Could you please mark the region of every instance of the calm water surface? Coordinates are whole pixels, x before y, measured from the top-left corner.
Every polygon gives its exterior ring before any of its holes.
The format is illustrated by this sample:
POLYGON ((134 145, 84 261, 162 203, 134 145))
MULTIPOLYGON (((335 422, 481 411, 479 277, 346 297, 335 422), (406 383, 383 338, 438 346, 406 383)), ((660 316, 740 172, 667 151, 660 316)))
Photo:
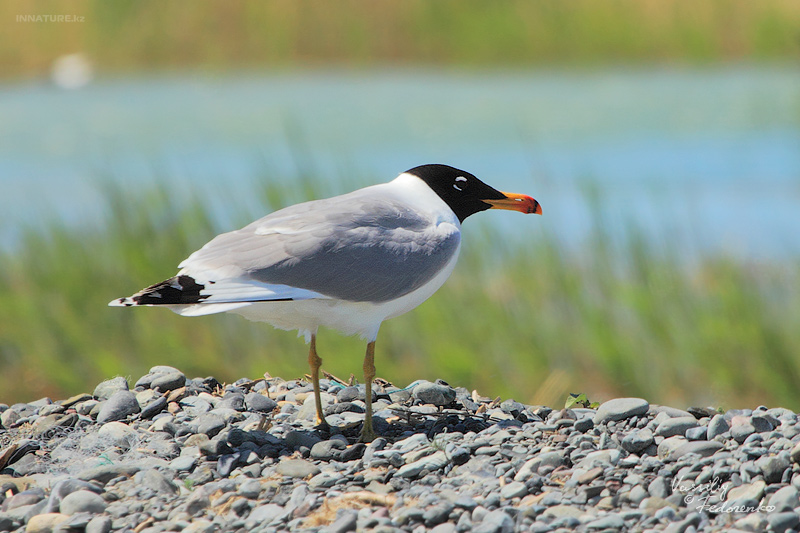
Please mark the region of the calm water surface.
POLYGON ((70 224, 97 224, 104 212, 99 182, 116 179, 133 191, 164 182, 177 191, 188 188, 206 198, 224 225, 239 212, 257 212, 252 193, 255 180, 291 181, 299 172, 312 172, 330 181, 334 192, 390 179, 405 169, 427 162, 442 162, 465 168, 500 189, 531 194, 544 205, 545 217, 523 224, 510 212, 489 217, 516 238, 524 231, 553 232, 568 245, 579 246, 590 236, 591 218, 580 191, 591 181, 600 196, 600 208, 617 230, 634 225, 691 253, 720 251, 749 259, 796 257, 800 249, 800 70, 781 67, 728 67, 708 70, 660 70, 464 72, 401 70, 367 71, 312 71, 215 76, 195 74, 98 80, 78 91, 62 90, 43 82, 12 83, 0 87, 0 245, 12 246, 22 226, 55 216, 70 224))

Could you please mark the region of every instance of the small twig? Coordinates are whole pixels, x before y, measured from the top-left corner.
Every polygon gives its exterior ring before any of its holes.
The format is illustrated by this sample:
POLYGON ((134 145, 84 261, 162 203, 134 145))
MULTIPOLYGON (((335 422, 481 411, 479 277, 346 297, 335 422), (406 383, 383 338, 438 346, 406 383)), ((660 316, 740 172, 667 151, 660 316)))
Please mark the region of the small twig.
POLYGON ((349 386, 346 382, 339 378, 328 372, 323 370, 322 373, 324 377, 337 383, 338 383, 343 386, 349 386))

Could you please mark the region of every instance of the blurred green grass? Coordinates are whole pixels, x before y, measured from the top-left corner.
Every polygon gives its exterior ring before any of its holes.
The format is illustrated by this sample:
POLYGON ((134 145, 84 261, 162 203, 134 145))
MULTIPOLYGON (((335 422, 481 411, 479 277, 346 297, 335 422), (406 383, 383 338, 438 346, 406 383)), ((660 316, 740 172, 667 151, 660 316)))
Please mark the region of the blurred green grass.
MULTIPOLYGON (((748 264, 712 254, 687 263, 678 245, 655 245, 632 223, 625 235, 611 237, 596 192, 586 196, 595 207, 594 232, 579 251, 565 249, 532 218, 523 226, 530 235, 502 239, 492 227, 472 218, 465 223, 462 256, 453 276, 437 294, 414 311, 384 323, 377 344, 377 374, 401 386, 420 378, 445 380, 493 396, 511 397, 526 402, 562 406, 568 392, 584 392, 594 400, 626 395, 682 407, 693 405, 752 407, 762 404, 800 408, 800 327, 800 262, 748 264)), ((7 403, 90 392, 100 380, 119 374, 136 379, 157 363, 177 366, 191 376, 211 375, 228 381, 270 373, 287 379, 307 373, 305 344, 293 334, 225 314, 188 319, 157 308, 118 309, 105 307, 108 301, 175 274, 177 263, 216 234, 234 227, 219 227, 208 207, 196 198, 187 198, 177 207, 166 188, 136 193, 108 186, 106 221, 93 227, 68 227, 53 219, 44 230, 26 230, 13 250, 0 250, 0 401, 7 403)), ((301 200, 348 190, 346 186, 303 176, 272 182, 258 190, 264 213, 301 200)), ((323 330, 318 343, 325 369, 342 378, 360 374, 364 343, 323 330)))
POLYGON ((46 75, 53 60, 66 53, 83 52, 104 72, 182 68, 187 67, 220 70, 235 68, 347 65, 358 66, 398 64, 470 66, 583 65, 626 63, 705 63, 717 61, 795 61, 800 54, 800 3, 795 0, 607 0, 557 0, 488 2, 475 0, 407 0, 402 2, 283 0, 212 0, 190 4, 144 0, 74 0, 67 4, 53 0, 0 2, 0 77, 46 75), (84 18, 76 22, 23 22, 16 17, 27 15, 67 15, 84 18))

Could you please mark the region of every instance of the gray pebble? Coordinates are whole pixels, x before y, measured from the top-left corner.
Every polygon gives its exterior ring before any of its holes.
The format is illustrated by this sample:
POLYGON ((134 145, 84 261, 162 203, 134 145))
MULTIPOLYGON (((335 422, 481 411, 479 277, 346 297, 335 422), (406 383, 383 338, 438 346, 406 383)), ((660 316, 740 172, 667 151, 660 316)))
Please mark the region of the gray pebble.
POLYGON ((22 417, 16 410, 12 409, 8 409, 0 414, 0 426, 5 428, 9 428, 13 425, 17 423, 22 417))
POLYGON ((587 530, 595 530, 593 529, 602 530, 609 529, 616 530, 620 530, 625 527, 624 519, 617 514, 611 514, 588 522, 585 526, 587 530))
POLYGON ((457 498, 454 502, 455 506, 459 507, 471 512, 478 506, 478 503, 471 497, 464 495, 457 498))
POLYGON ((767 456, 759 458, 755 463, 756 467, 760 469, 764 476, 765 481, 768 483, 779 483, 783 475, 784 471, 790 467, 790 463, 787 457, 783 455, 779 455, 775 456, 767 456))
POLYGON ((17 493, 5 499, 2 503, 2 510, 5 512, 16 508, 35 504, 45 499, 45 494, 43 490, 39 488, 35 488, 17 493))
POLYGON ((652 496, 660 498, 665 499, 671 494, 671 486, 664 477, 657 477, 651 481, 647 488, 647 492, 652 496))
POLYGON ((248 518, 248 523, 265 524, 271 523, 272 521, 286 513, 286 511, 282 506, 272 503, 268 503, 254 508, 251 512, 248 518))
POLYGON ((455 533, 457 530, 457 526, 449 522, 445 522, 435 526, 431 529, 431 533, 455 533))
POLYGON ((319 467, 303 459, 286 459, 279 463, 276 470, 281 475, 294 478, 306 478, 318 474, 320 471, 319 467))
POLYGON ((500 497, 507 500, 515 498, 525 496, 528 492, 527 486, 523 482, 515 481, 504 485, 500 491, 500 497))
POLYGON ((328 488, 333 486, 344 477, 338 473, 320 472, 312 477, 308 482, 309 488, 313 489, 328 488))
POLYGON ((315 459, 325 460, 329 460, 340 456, 342 451, 347 447, 346 443, 338 439, 332 439, 330 440, 317 442, 311 449, 311 457, 315 459))
POLYGON ((413 388, 413 397, 426 404, 430 404, 441 407, 449 405, 455 401, 456 397, 456 391, 451 387, 429 382, 422 382, 413 388))
POLYGON ((171 391, 186 386, 186 377, 181 371, 173 371, 171 372, 157 375, 150 383, 150 388, 163 392, 171 391))
POLYGON ((204 485, 210 482, 214 479, 214 471, 209 467, 204 465, 197 468, 189 475, 185 479, 185 483, 192 487, 204 485))
POLYGON ((132 392, 125 390, 121 390, 112 394, 112 396, 102 403, 97 419, 97 424, 103 424, 107 422, 123 420, 129 416, 140 412, 140 407, 136 399, 136 395, 132 392))
POLYGON ((245 408, 245 398, 244 394, 237 392, 233 392, 231 393, 227 393, 217 407, 223 409, 231 409, 237 411, 243 411, 245 408))
POLYGON ((274 400, 256 392, 250 392, 245 396, 244 403, 247 410, 265 413, 271 413, 277 406, 277 402, 274 400))
POLYGON ((260 481, 255 479, 250 479, 252 480, 247 480, 242 483, 238 491, 241 496, 248 499, 258 499, 262 489, 262 485, 260 481))
POLYGON ((487 513, 483 518, 479 527, 478 527, 473 530, 479 533, 484 532, 511 533, 514 531, 514 522, 508 514, 502 510, 498 509, 487 513))
POLYGON ((761 433, 770 432, 780 424, 778 420, 766 413, 759 414, 754 414, 750 420, 757 433, 761 433))
POLYGON ((94 514, 104 513, 106 507, 106 503, 103 498, 94 492, 86 490, 78 490, 67 495, 60 503, 60 513, 70 515, 81 512, 86 512, 94 514))
POLYGON ((286 447, 292 450, 297 449, 301 447, 312 448, 316 443, 322 440, 316 435, 312 433, 293 430, 287 433, 284 439, 286 447))
POLYGON ((41 417, 38 417, 32 425, 32 436, 36 438, 48 438, 54 435, 61 429, 70 427, 77 422, 77 415, 73 414, 65 417, 59 414, 53 414, 41 417))
POLYGON ((81 481, 96 481, 104 485, 111 480, 123 476, 129 477, 133 475, 141 469, 137 466, 116 464, 118 465, 104 465, 83 470, 78 476, 81 481))
POLYGON ((701 426, 692 428, 688 429, 685 434, 686 438, 691 441, 707 440, 707 427, 701 426))
POLYGON ((149 488, 158 493, 173 495, 178 492, 177 488, 173 482, 162 473, 155 469, 150 469, 146 471, 137 473, 136 478, 134 478, 144 486, 149 488))
POLYGON ((797 526, 800 525, 800 516, 794 512, 780 512, 771 514, 766 518, 772 531, 779 533, 782 533, 788 530, 797 529, 797 526))
POLYGON ((408 478, 415 478, 420 475, 423 471, 433 472, 442 468, 448 464, 449 460, 443 451, 438 451, 430 455, 424 457, 412 463, 407 464, 399 468, 395 474, 396 476, 408 478))
POLYGON ((614 421, 623 420, 631 417, 646 414, 649 408, 649 404, 646 400, 637 398, 621 398, 607 401, 598 407, 593 423, 598 424, 610 421, 614 421))
POLYGON ((168 467, 174 470, 179 471, 190 471, 195 465, 197 461, 197 458, 190 455, 182 455, 172 460, 168 465, 168 467))
POLYGON ((145 405, 141 412, 141 418, 146 419, 151 419, 156 415, 162 412, 167 406, 167 398, 162 396, 157 398, 145 405))
POLYGON ((93 393, 94 397, 100 400, 106 400, 112 397, 116 393, 120 391, 128 391, 129 389, 128 383, 126 379, 122 377, 116 377, 111 379, 104 381, 97 385, 93 393))
POLYGON ((204 442, 199 445, 199 449, 200 453, 212 459, 216 459, 223 455, 232 454, 234 450, 228 444, 228 443, 218 438, 214 438, 204 442))
POLYGON ((213 406, 208 401, 196 396, 190 396, 181 400, 180 403, 186 413, 195 417, 207 412, 211 410, 213 406))
POLYGON ((588 417, 578 419, 574 424, 573 427, 577 432, 585 433, 594 428, 594 421, 588 417))
POLYGON ((424 515, 424 511, 417 507, 402 507, 395 515, 393 521, 400 526, 405 526, 405 524, 422 522, 424 515))
POLYGON ((87 524, 85 529, 85 533, 109 533, 112 529, 112 521, 110 517, 101 515, 99 516, 94 516, 87 524))
POLYGON ((655 436, 661 436, 666 438, 674 436, 684 436, 687 430, 698 427, 697 419, 692 416, 687 417, 669 418, 659 424, 655 432, 655 436))
POLYGON ((226 423, 223 417, 213 413, 206 413, 201 415, 196 419, 197 425, 197 433, 208 435, 210 438, 215 436, 226 427, 226 423))
MULTIPOLYGON (((366 395, 366 387, 363 385, 340 388, 336 394, 337 401, 341 403, 352 402, 358 400, 365 401, 366 395)), ((373 387, 372 392, 372 400, 374 403, 377 399, 377 394, 373 387)))
POLYGON ((725 447, 722 443, 715 441, 690 441, 676 448, 670 456, 673 459, 679 459, 685 455, 690 454, 697 454, 703 457, 710 457, 725 447))
POLYGON ((345 533, 355 531, 358 515, 356 511, 349 509, 344 509, 341 513, 337 513, 337 517, 333 523, 322 529, 326 533, 345 533))
POLYGON ((446 521, 449 517, 455 507, 451 502, 444 502, 432 506, 425 510, 423 516, 423 520, 426 526, 431 527, 446 521))
POLYGON ((724 416, 720 414, 717 414, 710 420, 708 425, 707 436, 709 440, 713 440, 714 438, 727 432, 730 430, 730 426, 724 416))
POLYGON ((751 434, 755 433, 755 429, 753 425, 749 423, 743 423, 741 424, 733 425, 730 429, 731 436, 741 445, 751 434))
POLYGON ((800 493, 798 493, 798 489, 791 485, 787 485, 779 489, 770 497, 768 505, 774 507, 777 512, 791 511, 800 506, 800 493))
POLYGON ((89 416, 96 408, 99 412, 100 401, 92 399, 90 399, 83 402, 81 402, 75 405, 75 409, 78 414, 84 416, 89 416))
POLYGON ((654 443, 654 436, 651 430, 645 428, 645 429, 636 430, 630 433, 621 440, 621 446, 624 450, 630 453, 637 454, 647 448, 654 443))

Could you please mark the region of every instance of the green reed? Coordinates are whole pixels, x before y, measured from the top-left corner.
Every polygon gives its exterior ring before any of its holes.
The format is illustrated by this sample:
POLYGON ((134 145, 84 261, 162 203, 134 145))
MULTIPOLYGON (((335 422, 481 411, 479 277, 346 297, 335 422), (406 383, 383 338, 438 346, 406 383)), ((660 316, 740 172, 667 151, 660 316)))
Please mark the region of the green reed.
POLYGON ((67 53, 84 52, 98 67, 101 73, 190 67, 207 69, 346 65, 361 66, 395 64, 478 66, 574 65, 735 61, 794 61, 800 52, 800 4, 794 0, 611 0, 600 2, 589 0, 557 0, 488 2, 471 0, 381 2, 350 0, 328 3, 309 0, 246 0, 239 2, 211 0, 190 6, 147 0, 75 0, 67 6, 52 0, 0 3, 0 76, 34 76, 46 74, 53 59, 67 53), (75 22, 23 22, 17 16, 66 15, 84 18, 75 22))
MULTIPOLYGON (((762 404, 800 408, 800 394, 796 386, 800 369, 800 266, 797 261, 752 264, 709 253, 688 263, 675 245, 653 244, 633 224, 622 238, 613 238, 597 208, 593 233, 578 250, 567 250, 532 219, 529 236, 501 240, 493 227, 472 218, 465 223, 462 258, 446 286, 416 310, 384 323, 377 344, 377 374, 402 387, 415 379, 443 379, 486 395, 510 397, 526 402, 562 405, 568 392, 583 392, 596 401, 626 394, 681 407, 693 405, 752 407, 762 404)), ((0 401, 6 403, 90 392, 100 380, 120 374, 135 379, 157 364, 175 365, 192 377, 211 375, 228 382, 243 376, 257 378, 265 372, 291 379, 307 373, 305 344, 293 334, 225 314, 185 319, 162 308, 108 309, 107 302, 173 275, 179 262, 218 232, 235 228, 221 226, 201 200, 192 197, 176 203, 165 188, 132 194, 111 186, 106 190, 107 214, 101 225, 73 227, 54 219, 42 230, 25 231, 13 248, 0 253, 0 401)), ((364 342, 322 330, 318 343, 324 369, 343 379, 360 374, 364 342)), ((264 212, 302 200, 348 190, 307 175, 259 190, 264 212)))

